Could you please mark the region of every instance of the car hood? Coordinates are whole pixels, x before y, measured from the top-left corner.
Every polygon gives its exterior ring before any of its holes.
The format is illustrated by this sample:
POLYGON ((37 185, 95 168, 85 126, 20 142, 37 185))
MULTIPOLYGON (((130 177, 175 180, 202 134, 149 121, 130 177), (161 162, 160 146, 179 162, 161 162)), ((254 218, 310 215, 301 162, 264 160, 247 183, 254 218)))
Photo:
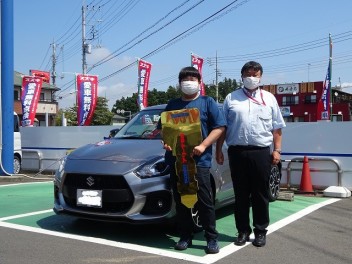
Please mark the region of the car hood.
POLYGON ((109 161, 129 163, 138 163, 140 164, 144 162, 152 159, 159 156, 163 156, 165 151, 162 146, 159 140, 152 140, 130 139, 109 139, 93 144, 89 144, 76 149, 72 153, 68 155, 67 160, 94 160, 109 161))

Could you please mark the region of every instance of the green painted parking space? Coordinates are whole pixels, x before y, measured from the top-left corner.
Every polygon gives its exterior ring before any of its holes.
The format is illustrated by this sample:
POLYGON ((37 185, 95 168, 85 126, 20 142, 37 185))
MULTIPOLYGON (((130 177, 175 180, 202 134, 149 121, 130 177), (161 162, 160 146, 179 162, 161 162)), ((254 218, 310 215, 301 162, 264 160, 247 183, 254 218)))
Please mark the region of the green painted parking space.
MULTIPOLYGON (((68 216, 55 215, 52 211, 41 213, 40 214, 8 219, 3 219, 4 222, 48 230, 62 233, 103 239, 147 247, 160 249, 174 252, 173 246, 178 239, 174 229, 169 226, 153 225, 132 225, 116 223, 97 222, 79 219, 68 216)), ((0 197, 1 217, 7 217, 25 213, 46 210, 52 208, 52 183, 38 183, 24 185, 8 186, 0 188, 0 197)), ((283 219, 308 207, 327 200, 329 198, 299 196, 295 196, 294 201, 277 201, 270 204, 270 208, 271 224, 283 219)), ((237 233, 234 223, 234 219, 232 205, 217 211, 217 228, 220 234, 219 239, 219 243, 221 248, 233 243, 237 233)), ((204 250, 206 242, 204 241, 203 232, 195 234, 192 247, 181 253, 183 253, 201 257, 206 255, 204 250)))
POLYGON ((33 212, 47 209, 52 208, 53 204, 53 182, 40 182, 42 183, 18 184, 8 185, 4 186, 0 186, 0 218, 15 215, 33 212))

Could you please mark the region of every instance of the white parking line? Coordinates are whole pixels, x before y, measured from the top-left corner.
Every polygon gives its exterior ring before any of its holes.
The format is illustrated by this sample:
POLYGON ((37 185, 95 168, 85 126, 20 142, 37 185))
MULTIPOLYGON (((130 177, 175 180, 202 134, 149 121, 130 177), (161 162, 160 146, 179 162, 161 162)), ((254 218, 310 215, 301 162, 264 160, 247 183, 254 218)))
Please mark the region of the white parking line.
POLYGON ((8 187, 22 185, 36 184, 51 183, 53 182, 53 180, 49 180, 49 181, 32 182, 24 182, 9 184, 0 185, 0 188, 4 187, 8 187))
MULTIPOLYGON (((250 244, 250 242, 246 243, 245 245, 240 247, 236 246, 232 243, 229 245, 222 248, 218 254, 205 255, 201 257, 172 251, 144 246, 114 241, 105 239, 68 234, 55 231, 52 231, 34 227, 30 227, 21 225, 4 222, 3 221, 31 215, 40 214, 49 212, 52 210, 45 210, 27 214, 23 214, 15 216, 0 218, 0 226, 20 230, 55 236, 83 241, 120 248, 158 255, 173 258, 205 264, 211 264, 237 251, 250 244)), ((320 208, 340 200, 338 199, 331 198, 320 203, 312 205, 275 223, 268 227, 268 234, 272 233, 281 228, 307 215, 320 208)))
POLYGON ((34 215, 42 214, 50 212, 53 212, 53 209, 47 209, 49 210, 44 210, 35 212, 22 214, 11 216, 0 218, 0 221, 5 221, 13 219, 21 218, 34 215))

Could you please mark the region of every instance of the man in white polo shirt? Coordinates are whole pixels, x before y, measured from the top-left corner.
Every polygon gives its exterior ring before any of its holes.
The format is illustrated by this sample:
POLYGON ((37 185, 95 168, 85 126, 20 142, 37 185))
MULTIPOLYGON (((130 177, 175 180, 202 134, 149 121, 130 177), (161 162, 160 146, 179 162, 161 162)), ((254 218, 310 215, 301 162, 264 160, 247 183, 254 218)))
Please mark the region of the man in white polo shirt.
POLYGON ((232 92, 225 98, 223 106, 224 114, 227 124, 227 129, 217 141, 216 156, 218 164, 223 164, 224 159, 222 151, 222 146, 225 139, 228 146, 228 154, 231 173, 235 194, 235 205, 234 210, 236 226, 238 233, 235 244, 242 247, 249 239, 252 229, 249 214, 251 204, 253 215, 253 229, 255 236, 255 240, 251 243, 258 248, 266 245, 266 234, 269 223, 269 203, 268 190, 271 165, 279 163, 281 154, 282 128, 286 126, 281 113, 276 99, 273 94, 259 88, 260 82, 263 72, 262 66, 258 63, 254 61, 250 61, 243 66, 241 72, 243 87, 232 92), (273 144, 273 151, 270 150, 273 144))

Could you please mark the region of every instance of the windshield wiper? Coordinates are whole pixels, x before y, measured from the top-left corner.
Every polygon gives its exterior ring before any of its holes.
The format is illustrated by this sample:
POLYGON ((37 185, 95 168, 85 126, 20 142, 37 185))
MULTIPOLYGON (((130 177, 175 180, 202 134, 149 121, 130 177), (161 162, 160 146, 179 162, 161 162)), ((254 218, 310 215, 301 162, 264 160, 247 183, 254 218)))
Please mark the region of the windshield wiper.
POLYGON ((141 139, 141 136, 139 135, 126 135, 119 137, 119 139, 141 139))

